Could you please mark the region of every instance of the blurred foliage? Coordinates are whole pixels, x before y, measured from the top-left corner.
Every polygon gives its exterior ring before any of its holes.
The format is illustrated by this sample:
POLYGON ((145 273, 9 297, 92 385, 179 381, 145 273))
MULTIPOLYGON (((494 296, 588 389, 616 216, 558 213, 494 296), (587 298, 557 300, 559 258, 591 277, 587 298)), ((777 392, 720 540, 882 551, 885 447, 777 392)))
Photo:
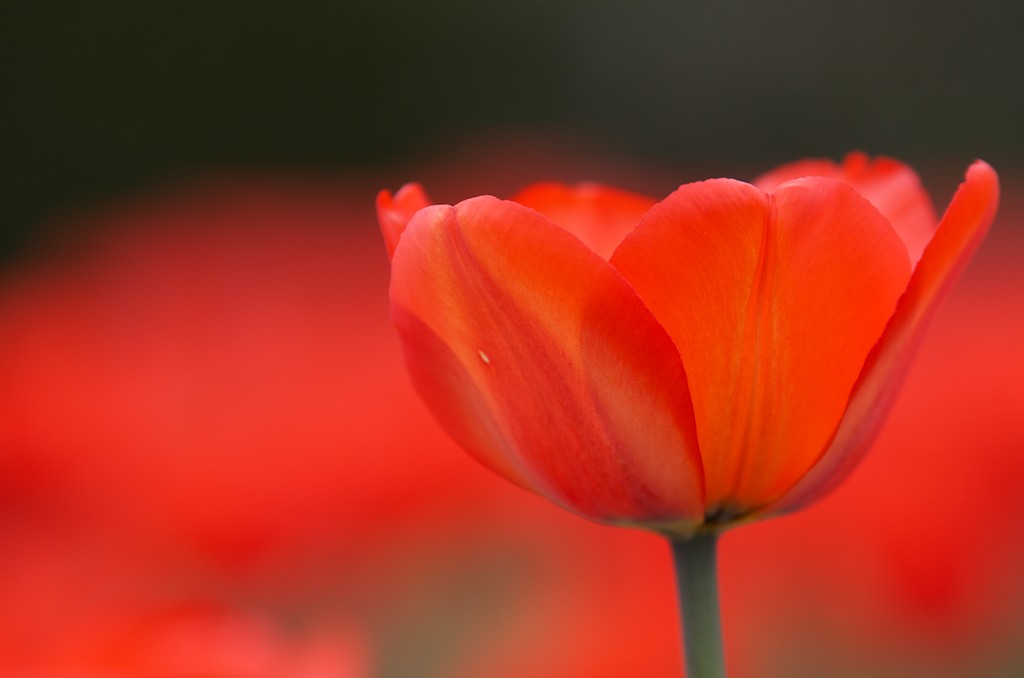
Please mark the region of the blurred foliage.
POLYGON ((641 0, 631 3, 591 3, 584 0, 519 0, 513 3, 300 0, 284 4, 265 0, 172 0, 73 2, 54 0, 9 0, 0 7, 2 193, 0 197, 0 257, 21 251, 47 216, 181 176, 210 171, 369 168, 418 154, 442 152, 446 144, 480 131, 540 129, 637 156, 672 162, 760 160, 773 164, 796 156, 839 155, 852 147, 900 156, 918 165, 950 155, 959 167, 976 155, 1002 165, 1024 152, 1018 122, 1024 113, 1024 93, 1014 85, 1024 48, 1017 34, 1024 15, 1021 5, 1000 0, 944 6, 919 0, 895 4, 880 0, 843 4, 796 0, 765 4, 750 0, 716 3, 641 0))

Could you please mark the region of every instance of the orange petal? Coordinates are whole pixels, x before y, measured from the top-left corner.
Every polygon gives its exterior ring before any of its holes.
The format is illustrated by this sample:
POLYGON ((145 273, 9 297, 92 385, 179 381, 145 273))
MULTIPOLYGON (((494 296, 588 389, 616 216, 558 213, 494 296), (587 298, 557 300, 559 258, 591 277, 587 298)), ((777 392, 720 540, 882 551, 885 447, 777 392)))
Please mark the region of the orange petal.
POLYGON ((393 197, 390 192, 383 190, 378 193, 376 204, 377 215, 380 228, 384 238, 389 260, 393 257, 396 248, 401 236, 410 220, 417 211, 429 205, 430 201, 421 185, 417 183, 410 183, 403 186, 393 197))
POLYGON ((886 216, 905 244, 912 266, 917 264, 938 223, 934 208, 915 171, 906 164, 882 156, 871 161, 865 153, 855 152, 847 155, 842 165, 826 160, 804 160, 784 165, 756 179, 754 184, 765 191, 773 191, 784 182, 807 176, 825 176, 847 183, 855 188, 886 216))
POLYGON ((702 474, 685 374, 672 342, 630 287, 611 266, 545 217, 520 205, 484 195, 453 207, 437 206, 420 211, 409 224, 393 260, 391 293, 393 316, 415 386, 449 434, 484 463, 514 481, 588 517, 601 520, 654 522, 677 519, 694 525, 703 515, 702 474))
POLYGON ((977 161, 971 166, 923 255, 893 316, 867 361, 855 387, 845 418, 828 450, 814 467, 770 512, 779 513, 797 508, 824 495, 849 474, 870 447, 909 367, 909 360, 921 339, 926 325, 983 239, 994 217, 999 202, 999 182, 995 171, 983 161, 977 161))
POLYGON ((575 235, 603 258, 608 259, 624 237, 636 227, 644 213, 657 202, 646 196, 593 183, 585 183, 573 186, 556 183, 542 183, 527 187, 513 200, 544 214, 552 221, 575 235))
POLYGON ((868 353, 885 327, 910 274, 905 248, 884 217, 851 187, 832 180, 814 177, 786 183, 771 196, 746 183, 725 179, 685 185, 652 209, 610 260, 633 285, 678 346, 690 384, 704 469, 709 516, 732 517, 774 500, 808 470, 831 438, 843 414, 852 387, 868 353))

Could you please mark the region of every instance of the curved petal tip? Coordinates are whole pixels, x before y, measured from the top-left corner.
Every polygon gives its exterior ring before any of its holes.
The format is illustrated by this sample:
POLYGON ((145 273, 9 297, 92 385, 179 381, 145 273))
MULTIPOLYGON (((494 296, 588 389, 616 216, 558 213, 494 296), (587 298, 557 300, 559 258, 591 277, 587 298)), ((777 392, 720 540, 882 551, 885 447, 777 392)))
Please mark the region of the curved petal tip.
POLYGON ((402 234, 414 214, 422 208, 430 205, 430 201, 422 186, 415 182, 404 185, 395 195, 384 189, 377 194, 376 207, 379 226, 384 238, 389 260, 393 258, 394 253, 402 234))

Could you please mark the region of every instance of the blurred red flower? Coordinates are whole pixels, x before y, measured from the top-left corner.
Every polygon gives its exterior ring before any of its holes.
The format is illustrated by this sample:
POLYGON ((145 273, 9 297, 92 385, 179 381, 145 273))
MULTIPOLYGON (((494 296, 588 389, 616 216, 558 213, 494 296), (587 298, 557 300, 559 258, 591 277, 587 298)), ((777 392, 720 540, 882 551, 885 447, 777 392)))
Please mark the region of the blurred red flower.
POLYGON ((913 171, 899 163, 853 155, 841 166, 804 162, 782 168, 754 185, 724 179, 684 185, 661 202, 601 186, 537 185, 508 202, 485 196, 450 206, 431 206, 418 184, 378 197, 378 216, 392 262, 391 309, 414 384, 439 421, 459 444, 506 478, 586 517, 603 522, 637 524, 677 536, 722 529, 750 517, 790 510, 820 496, 846 474, 874 437, 923 326, 986 232, 998 202, 998 180, 989 165, 975 162, 939 224, 913 171))
POLYGON ((337 187, 261 186, 213 186, 136 202, 102 218, 99 236, 87 246, 8 279, 0 292, 0 465, 4 502, 25 501, 37 486, 36 501, 59 501, 82 520, 135 532, 135 539, 161 549, 174 545, 233 566, 344 548, 355 537, 372 537, 389 523, 413 520, 424 504, 437 508, 470 490, 459 478, 462 461, 452 456, 409 453, 445 445, 405 384, 386 319, 386 265, 368 228, 373 213, 361 214, 337 187), (401 427, 394 426, 395 411, 403 412, 401 427))
POLYGON ((128 607, 93 618, 48 648, 43 656, 0 667, 9 678, 315 678, 365 678, 371 675, 366 651, 348 630, 325 629, 299 636, 285 633, 271 620, 261 615, 234 611, 203 604, 186 605, 177 603, 169 607, 152 609, 128 607))

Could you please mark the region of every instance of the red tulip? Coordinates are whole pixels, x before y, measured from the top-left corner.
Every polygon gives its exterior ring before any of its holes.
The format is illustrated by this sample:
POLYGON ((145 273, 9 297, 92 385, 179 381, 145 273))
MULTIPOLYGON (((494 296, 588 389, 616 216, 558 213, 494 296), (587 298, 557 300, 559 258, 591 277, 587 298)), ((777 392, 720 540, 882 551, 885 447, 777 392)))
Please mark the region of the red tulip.
POLYGON ((938 225, 914 172, 899 163, 853 155, 842 165, 797 163, 765 177, 757 186, 725 178, 685 185, 660 202, 601 186, 535 185, 511 202, 484 195, 452 206, 431 205, 416 184, 378 198, 379 220, 392 261, 391 310, 415 387, 448 433, 478 459, 507 478, 575 512, 598 521, 640 525, 678 536, 717 530, 748 518, 797 508, 822 495, 858 460, 876 433, 926 321, 986 232, 998 202, 998 179, 987 163, 975 162, 938 225))

